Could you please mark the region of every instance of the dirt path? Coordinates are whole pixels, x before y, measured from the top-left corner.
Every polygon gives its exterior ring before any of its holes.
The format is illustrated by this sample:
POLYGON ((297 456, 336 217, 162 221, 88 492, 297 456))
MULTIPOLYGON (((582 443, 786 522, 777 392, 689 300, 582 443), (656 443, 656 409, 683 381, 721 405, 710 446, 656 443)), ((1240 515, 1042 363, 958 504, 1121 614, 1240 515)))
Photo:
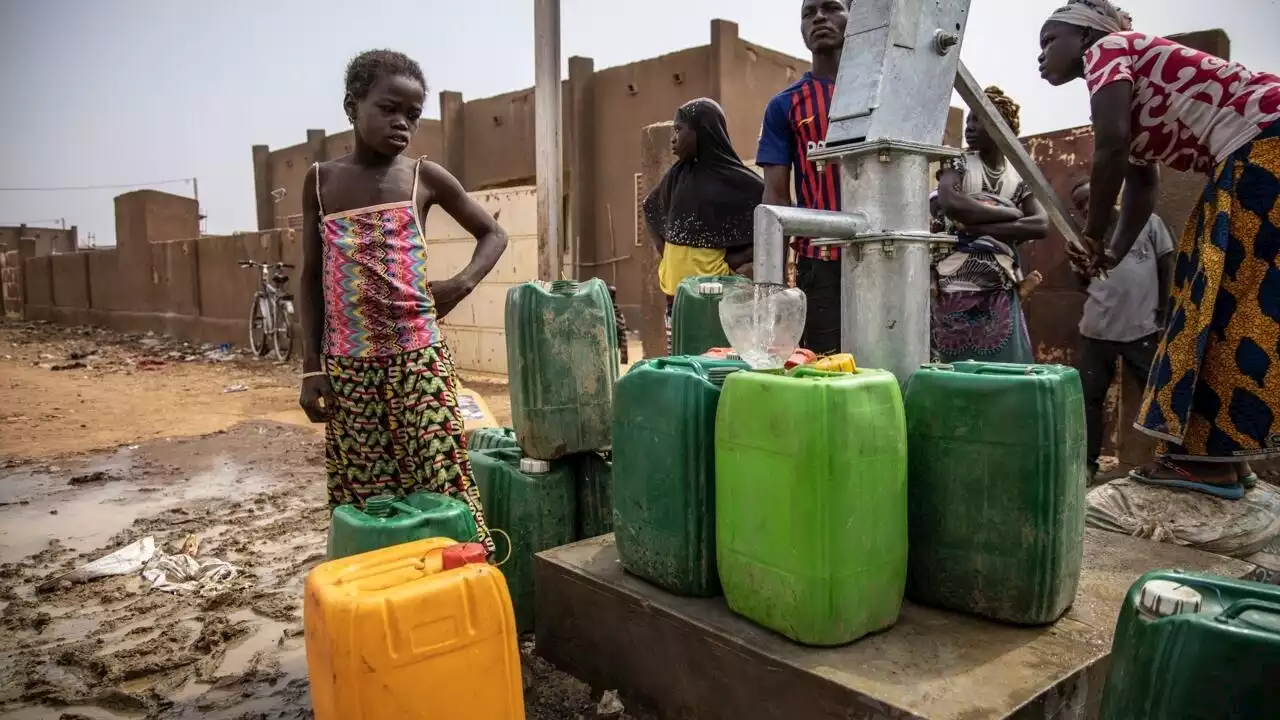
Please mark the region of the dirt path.
MULTIPOLYGON (((323 490, 322 435, 296 410, 296 366, 259 361, 211 349, 89 331, 27 325, 0 325, 0 640, 0 717, 22 719, 219 718, 310 718, 302 633, 301 590, 306 571, 324 559, 328 514, 323 490), (225 559, 243 572, 230 586, 206 595, 173 595, 153 590, 137 574, 74 584, 47 581, 125 545, 151 536, 158 550, 173 554, 189 535, 199 539, 199 557, 225 559)), ((531 720, 596 717, 596 693, 535 657, 527 640, 524 644, 526 702, 531 720)), ((510 416, 503 385, 471 381, 501 422, 510 416)))

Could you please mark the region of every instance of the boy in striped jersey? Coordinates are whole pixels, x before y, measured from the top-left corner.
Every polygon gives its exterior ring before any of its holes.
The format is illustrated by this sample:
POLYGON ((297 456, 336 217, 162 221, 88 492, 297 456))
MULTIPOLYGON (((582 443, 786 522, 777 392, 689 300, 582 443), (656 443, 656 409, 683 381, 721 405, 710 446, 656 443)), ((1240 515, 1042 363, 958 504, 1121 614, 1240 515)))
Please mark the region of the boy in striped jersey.
MULTIPOLYGON (((812 54, 812 69, 770 101, 766 110, 755 164, 763 168, 765 183, 763 203, 773 205, 791 205, 793 174, 796 203, 801 207, 825 210, 840 210, 840 170, 837 164, 827 164, 821 172, 807 157, 808 143, 826 140, 829 112, 847 24, 848 10, 845 0, 802 0, 801 29, 806 45, 812 54)), ((808 238, 793 238, 791 245, 797 252, 797 286, 806 293, 808 301, 806 325, 801 345, 820 354, 840 353, 840 330, 841 290, 839 248, 812 247, 808 238)))

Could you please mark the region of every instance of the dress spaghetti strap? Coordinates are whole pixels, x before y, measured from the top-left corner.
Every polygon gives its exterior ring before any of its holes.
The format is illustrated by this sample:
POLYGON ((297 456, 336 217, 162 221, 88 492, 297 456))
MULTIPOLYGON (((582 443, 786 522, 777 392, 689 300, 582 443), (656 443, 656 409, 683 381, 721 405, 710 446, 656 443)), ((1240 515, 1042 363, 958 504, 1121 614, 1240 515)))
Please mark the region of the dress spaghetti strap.
POLYGON ((320 178, 319 163, 317 162, 312 164, 315 172, 315 181, 316 197, 320 216, 324 217, 323 205, 321 197, 320 184, 320 178))
POLYGON ((426 157, 425 155, 419 157, 415 163, 414 172, 414 179, 412 187, 410 201, 411 209, 420 239, 425 243, 425 236, 419 213, 419 207, 417 203, 417 196, 421 170, 421 166, 426 157))

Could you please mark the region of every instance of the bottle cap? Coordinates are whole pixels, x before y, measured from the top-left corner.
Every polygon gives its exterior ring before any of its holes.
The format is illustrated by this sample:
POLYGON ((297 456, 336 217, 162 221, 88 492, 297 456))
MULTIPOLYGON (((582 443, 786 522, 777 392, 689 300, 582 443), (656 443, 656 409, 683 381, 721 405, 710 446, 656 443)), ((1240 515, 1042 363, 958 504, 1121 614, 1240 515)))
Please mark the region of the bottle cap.
POLYGON ((472 564, 486 564, 487 554, 483 545, 479 543, 461 543, 444 548, 442 552, 442 569, 446 571, 472 564))
POLYGON ((527 474, 544 474, 550 472, 551 469, 549 461, 535 459, 525 457, 520 460, 519 468, 520 472, 527 474))
POLYGON ((705 295, 715 295, 717 296, 723 294, 723 283, 711 281, 699 283, 698 289, 700 294, 705 295))
POLYGON ((1158 617, 1166 617, 1179 614, 1200 612, 1203 598, 1197 590, 1175 581, 1157 579, 1146 582, 1141 589, 1138 602, 1140 610, 1158 617))

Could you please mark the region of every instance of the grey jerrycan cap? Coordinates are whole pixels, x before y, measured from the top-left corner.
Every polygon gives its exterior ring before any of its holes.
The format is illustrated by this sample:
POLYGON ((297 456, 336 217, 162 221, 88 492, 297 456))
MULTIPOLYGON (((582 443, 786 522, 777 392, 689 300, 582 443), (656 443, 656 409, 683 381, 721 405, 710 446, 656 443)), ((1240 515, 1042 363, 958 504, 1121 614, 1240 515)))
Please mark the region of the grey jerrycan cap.
POLYGON ((520 459, 519 468, 520 472, 527 474, 544 474, 549 473, 551 469, 550 462, 531 458, 525 457, 520 459))
POLYGON ((1157 617, 1167 617, 1180 614, 1199 612, 1202 606, 1202 596, 1197 590, 1181 583, 1162 579, 1154 579, 1145 583, 1141 588, 1138 601, 1139 608, 1144 612, 1157 617))

